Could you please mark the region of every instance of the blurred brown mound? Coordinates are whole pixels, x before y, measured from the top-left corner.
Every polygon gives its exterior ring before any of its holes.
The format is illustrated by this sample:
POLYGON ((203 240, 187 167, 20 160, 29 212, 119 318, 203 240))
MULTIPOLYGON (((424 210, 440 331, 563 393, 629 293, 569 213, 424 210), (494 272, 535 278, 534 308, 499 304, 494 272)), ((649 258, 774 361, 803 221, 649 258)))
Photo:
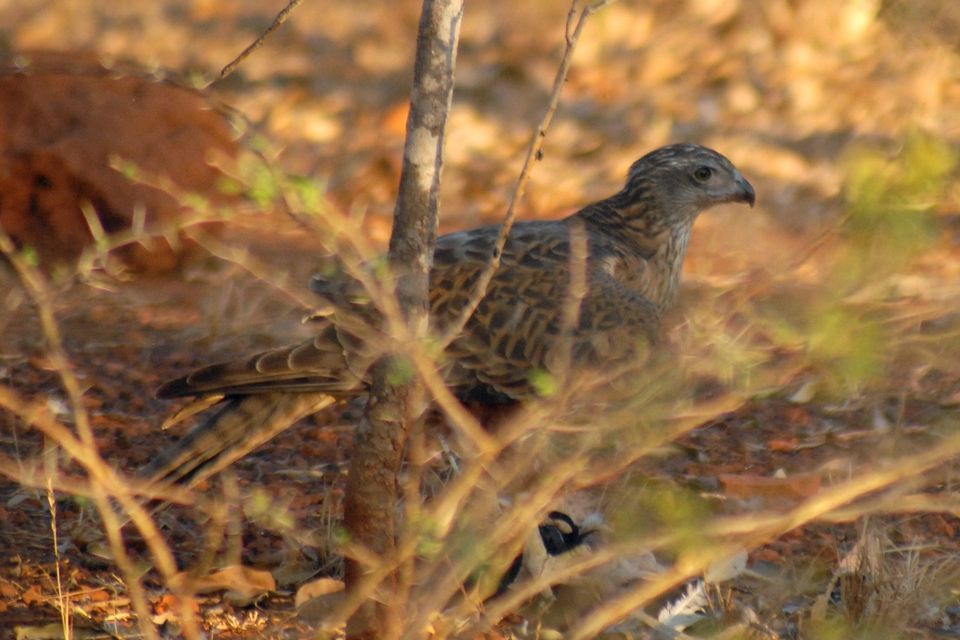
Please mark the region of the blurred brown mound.
MULTIPOLYGON (((93 237, 81 207, 90 207, 107 234, 130 228, 137 208, 143 208, 147 231, 176 221, 186 209, 171 195, 159 189, 136 183, 110 166, 111 157, 131 162, 147 176, 171 180, 178 190, 197 193, 217 204, 228 198, 214 190, 222 172, 208 163, 212 153, 234 158, 238 149, 229 125, 201 93, 145 76, 139 77, 101 66, 92 55, 71 53, 30 54, 30 66, 0 65, 0 225, 20 247, 34 247, 44 267, 72 263, 93 237)), ((191 252, 188 244, 173 248, 166 240, 157 239, 146 246, 135 242, 114 252, 129 268, 143 272, 165 271, 180 265, 191 252)))

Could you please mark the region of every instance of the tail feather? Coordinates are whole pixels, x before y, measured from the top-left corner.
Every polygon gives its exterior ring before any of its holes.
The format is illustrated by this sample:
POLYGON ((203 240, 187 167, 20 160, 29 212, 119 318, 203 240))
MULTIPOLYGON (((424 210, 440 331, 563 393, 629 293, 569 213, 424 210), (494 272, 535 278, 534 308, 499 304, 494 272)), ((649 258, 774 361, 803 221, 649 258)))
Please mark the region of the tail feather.
POLYGON ((336 402, 335 397, 325 393, 293 393, 274 392, 261 394, 228 397, 221 408, 188 432, 177 442, 165 450, 155 459, 141 470, 141 476, 153 482, 165 484, 193 484, 219 471, 272 438, 302 418, 328 407, 336 402))

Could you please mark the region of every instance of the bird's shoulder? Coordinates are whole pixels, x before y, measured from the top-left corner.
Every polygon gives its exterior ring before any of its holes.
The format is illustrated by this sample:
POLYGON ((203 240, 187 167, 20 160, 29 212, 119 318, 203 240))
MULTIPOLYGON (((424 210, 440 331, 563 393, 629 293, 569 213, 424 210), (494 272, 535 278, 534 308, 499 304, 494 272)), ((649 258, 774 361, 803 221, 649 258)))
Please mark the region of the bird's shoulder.
MULTIPOLYGON (((508 303, 512 300, 526 299, 530 303, 558 293, 555 289, 567 286, 570 248, 567 226, 564 220, 519 222, 512 228, 501 253, 499 265, 487 287, 486 304, 508 303)), ((439 238, 434 253, 434 262, 430 277, 431 310, 441 326, 446 318, 455 314, 467 303, 481 276, 491 262, 500 226, 489 226, 445 235, 439 238)))
MULTIPOLYGON (((548 221, 525 221, 516 223, 511 229, 501 254, 501 266, 508 268, 541 268, 544 262, 566 260, 569 253, 568 220, 552 220, 548 221)), ((434 252, 434 270, 469 268, 474 265, 484 266, 490 261, 501 226, 491 225, 446 234, 438 238, 434 252)))

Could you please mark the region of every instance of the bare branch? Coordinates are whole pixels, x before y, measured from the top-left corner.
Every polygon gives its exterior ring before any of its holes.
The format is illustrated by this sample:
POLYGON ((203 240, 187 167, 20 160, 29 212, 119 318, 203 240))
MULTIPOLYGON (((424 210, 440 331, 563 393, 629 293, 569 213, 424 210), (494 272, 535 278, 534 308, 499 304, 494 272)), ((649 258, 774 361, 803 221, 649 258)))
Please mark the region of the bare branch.
POLYGON ((223 80, 234 72, 239 65, 256 50, 262 46, 266 39, 284 23, 292 12, 295 9, 301 4, 303 0, 290 0, 284 9, 279 12, 269 27, 252 43, 246 48, 233 60, 222 69, 218 78, 207 85, 207 88, 223 80))
POLYGON ((439 341, 440 346, 445 346, 460 334, 486 294, 489 285, 499 267, 502 252, 517 215, 517 205, 522 199, 529 181, 534 162, 540 159, 545 136, 559 105, 560 94, 572 63, 573 54, 582 31, 590 15, 615 0, 602 0, 589 5, 582 9, 572 33, 570 33, 570 24, 579 1, 573 0, 566 26, 566 47, 555 77, 548 107, 533 136, 494 246, 490 261, 480 276, 467 303, 456 320, 451 323, 439 341))
MULTIPOLYGON (((120 531, 122 524, 109 499, 116 498, 143 534, 162 574, 170 580, 176 572, 176 563, 152 519, 132 494, 127 486, 103 460, 98 453, 87 412, 82 402, 83 392, 63 345, 53 306, 53 295, 43 275, 23 258, 8 235, 0 229, 0 251, 12 264, 28 294, 36 303, 42 330, 47 341, 48 355, 58 374, 67 393, 73 419, 78 431, 78 437, 51 416, 45 406, 25 402, 8 388, 0 386, 0 404, 28 423, 38 427, 84 467, 93 480, 90 484, 94 502, 103 520, 112 552, 130 591, 132 604, 137 612, 142 631, 149 638, 158 637, 150 621, 145 595, 136 571, 123 543, 120 531)), ((181 610, 185 636, 198 639, 201 634, 187 597, 182 597, 181 610)), ((180 591, 181 596, 189 595, 180 591)))
MULTIPOLYGON (((409 336, 418 343, 427 335, 429 275, 438 224, 437 217, 446 123, 452 97, 455 62, 463 9, 462 0, 425 0, 422 8, 402 170, 388 257, 393 276, 400 321, 409 327, 394 336, 409 336)), ((373 368, 373 381, 364 422, 357 428, 344 505, 344 523, 354 542, 385 558, 393 557, 396 546, 394 504, 398 494, 398 476, 409 426, 423 412, 422 386, 416 377, 397 374, 402 361, 393 356, 381 359, 373 368)), ((347 633, 351 638, 386 638, 400 636, 396 607, 403 597, 398 591, 397 575, 386 574, 394 601, 382 607, 366 599, 348 620, 347 633)), ((346 583, 351 590, 368 582, 366 567, 349 558, 346 565, 346 583)))
MULTIPOLYGON (((939 446, 900 460, 889 468, 865 473, 817 494, 786 514, 772 514, 720 519, 706 526, 702 534, 708 539, 719 537, 734 538, 737 548, 753 548, 769 540, 826 515, 856 500, 900 481, 923 473, 960 453, 960 436, 954 435, 943 440, 939 446)), ((605 628, 624 618, 631 612, 662 592, 654 582, 615 598, 587 616, 572 632, 570 637, 580 640, 593 637, 605 628)), ((678 581, 697 575, 712 562, 726 554, 725 545, 712 545, 712 551, 685 566, 672 570, 680 573, 678 581)))

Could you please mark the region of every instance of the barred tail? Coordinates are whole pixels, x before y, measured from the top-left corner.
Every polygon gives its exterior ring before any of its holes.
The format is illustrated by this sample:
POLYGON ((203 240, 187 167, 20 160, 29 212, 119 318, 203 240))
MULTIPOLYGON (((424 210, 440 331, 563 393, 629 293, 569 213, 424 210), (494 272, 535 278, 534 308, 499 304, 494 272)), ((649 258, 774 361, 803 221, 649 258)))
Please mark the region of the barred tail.
POLYGON ((140 475, 154 482, 166 484, 192 484, 218 472, 272 438, 302 418, 332 405, 336 400, 333 396, 323 393, 292 393, 275 392, 269 393, 228 397, 220 409, 184 435, 180 440, 161 452, 159 456, 141 470, 140 475))

